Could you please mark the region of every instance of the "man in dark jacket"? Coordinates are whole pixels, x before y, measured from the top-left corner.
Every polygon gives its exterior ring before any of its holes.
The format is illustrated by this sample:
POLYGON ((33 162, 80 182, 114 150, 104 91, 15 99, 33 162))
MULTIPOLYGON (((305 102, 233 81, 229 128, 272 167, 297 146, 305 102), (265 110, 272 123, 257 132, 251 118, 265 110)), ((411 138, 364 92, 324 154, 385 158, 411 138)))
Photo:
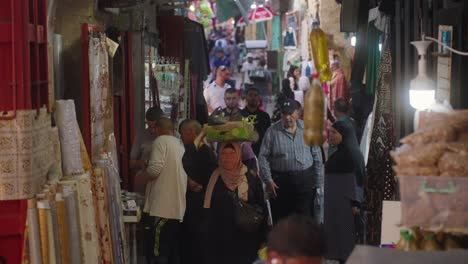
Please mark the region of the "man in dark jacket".
POLYGON ((265 112, 259 109, 260 100, 259 93, 258 89, 254 88, 247 89, 247 105, 241 112, 243 117, 255 116, 256 118, 254 127, 259 136, 258 141, 253 144, 252 146, 254 153, 258 156, 260 152, 260 149, 262 141, 267 129, 270 127, 271 123, 270 116, 265 112))
POLYGON ((180 126, 180 134, 185 147, 185 152, 182 160, 184 168, 188 176, 188 181, 186 199, 187 199, 186 208, 183 224, 182 255, 182 263, 191 263, 189 264, 203 263, 203 251, 202 226, 203 202, 204 195, 210 176, 217 166, 216 158, 211 148, 207 145, 203 143, 204 133, 200 124, 195 120, 188 119, 183 121, 180 126))

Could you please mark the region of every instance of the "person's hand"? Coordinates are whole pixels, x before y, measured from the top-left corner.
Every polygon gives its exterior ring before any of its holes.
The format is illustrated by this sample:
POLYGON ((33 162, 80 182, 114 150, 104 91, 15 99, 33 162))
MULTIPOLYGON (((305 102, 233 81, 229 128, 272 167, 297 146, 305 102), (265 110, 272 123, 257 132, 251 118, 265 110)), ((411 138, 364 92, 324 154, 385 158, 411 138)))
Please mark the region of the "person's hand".
POLYGON ((193 180, 192 179, 188 179, 188 189, 193 192, 200 192, 203 188, 204 187, 193 180))
POLYGON ((352 208, 352 212, 353 216, 355 216, 360 213, 360 209, 357 207, 353 206, 352 208))
POLYGON ((202 146, 203 140, 206 136, 206 134, 207 124, 205 124, 202 129, 201 131, 194 141, 194 144, 197 149, 198 149, 202 146))
POLYGON ((271 195, 272 198, 276 198, 277 196, 276 189, 280 189, 279 188, 273 180, 269 181, 266 185, 266 189, 269 195, 271 195))
POLYGON ((138 163, 139 163, 139 167, 144 170, 145 169, 147 168, 148 162, 145 160, 139 160, 138 163))

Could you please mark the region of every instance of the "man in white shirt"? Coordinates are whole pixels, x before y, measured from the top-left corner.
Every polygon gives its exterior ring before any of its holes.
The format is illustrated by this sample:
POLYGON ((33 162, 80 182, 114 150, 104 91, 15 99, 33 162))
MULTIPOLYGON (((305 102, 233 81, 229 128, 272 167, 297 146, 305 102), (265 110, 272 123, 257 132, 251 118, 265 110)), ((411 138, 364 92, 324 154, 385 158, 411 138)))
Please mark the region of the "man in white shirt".
POLYGON ((244 62, 241 69, 242 75, 242 81, 241 88, 243 83, 244 89, 245 90, 247 90, 253 86, 253 81, 251 81, 249 77, 249 73, 250 71, 255 69, 256 67, 255 63, 254 62, 254 57, 252 53, 248 53, 247 56, 247 61, 244 62))
POLYGON ((225 66, 219 66, 216 72, 216 79, 206 87, 204 91, 204 95, 207 105, 208 109, 208 113, 210 114, 219 107, 224 108, 226 107, 224 99, 224 95, 226 90, 232 87, 226 83, 230 76, 229 69, 225 66))
POLYGON ((177 263, 178 253, 179 234, 186 207, 187 175, 183 169, 182 160, 184 153, 184 148, 181 142, 174 135, 174 129, 172 121, 166 117, 158 119, 154 129, 154 133, 157 137, 152 146, 151 158, 149 161, 146 171, 149 178, 146 189, 145 205, 143 210, 146 215, 147 224, 145 227, 145 235, 147 239, 147 259, 148 263, 166 263, 168 264, 177 263))
POLYGON ((151 131, 155 124, 157 120, 161 118, 164 114, 162 110, 158 107, 152 107, 147 110, 145 115, 146 123, 148 126, 148 128, 138 132, 135 138, 131 149, 130 158, 130 167, 135 174, 133 185, 135 190, 139 193, 144 194, 145 190, 146 182, 145 173, 147 165, 151 155, 152 148, 152 144, 155 139, 155 135, 153 135, 151 131))

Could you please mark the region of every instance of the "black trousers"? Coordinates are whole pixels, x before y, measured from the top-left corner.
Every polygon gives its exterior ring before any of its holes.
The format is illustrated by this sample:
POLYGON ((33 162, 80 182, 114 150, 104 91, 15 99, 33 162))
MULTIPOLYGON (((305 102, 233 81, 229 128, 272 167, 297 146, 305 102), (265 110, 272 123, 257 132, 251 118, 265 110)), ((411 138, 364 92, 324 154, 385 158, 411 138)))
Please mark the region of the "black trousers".
POLYGON ((146 248, 145 253, 147 264, 180 264, 179 247, 181 224, 179 220, 161 218, 150 216, 145 213, 142 220, 144 227, 146 248))
POLYGON ((312 216, 311 208, 313 207, 315 192, 314 182, 312 168, 310 168, 303 171, 293 172, 277 172, 273 171, 272 174, 273 179, 278 186, 277 193, 277 197, 270 199, 272 210, 273 219, 275 224, 280 220, 293 214, 312 216))
POLYGON ((187 205, 183 223, 182 224, 182 239, 180 244, 181 246, 181 264, 206 264, 204 252, 206 245, 204 228, 205 220, 204 210, 203 206, 204 192, 195 193, 187 190, 186 201, 187 199, 187 205))

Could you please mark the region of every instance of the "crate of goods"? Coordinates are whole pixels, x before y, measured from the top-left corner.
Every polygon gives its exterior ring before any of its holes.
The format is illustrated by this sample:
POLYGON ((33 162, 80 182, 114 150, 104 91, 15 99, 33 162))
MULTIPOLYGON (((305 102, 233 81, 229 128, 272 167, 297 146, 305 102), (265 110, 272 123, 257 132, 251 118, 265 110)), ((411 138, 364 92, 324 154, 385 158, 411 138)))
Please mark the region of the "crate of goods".
POLYGON ((402 139, 403 145, 390 154, 395 162, 394 170, 399 179, 402 213, 402 224, 406 226, 419 226, 427 229, 442 230, 453 232, 468 232, 468 110, 449 113, 434 113, 431 117, 432 122, 428 122, 413 133, 402 139))
POLYGON ((208 141, 213 142, 239 141, 254 141, 255 135, 254 126, 249 122, 244 120, 240 121, 228 122, 222 125, 208 126, 206 128, 206 137, 208 141))
POLYGON ((465 233, 468 229, 468 178, 462 177, 415 176, 399 176, 400 186, 402 216, 401 221, 404 226, 418 226, 425 229, 442 230, 465 233))

